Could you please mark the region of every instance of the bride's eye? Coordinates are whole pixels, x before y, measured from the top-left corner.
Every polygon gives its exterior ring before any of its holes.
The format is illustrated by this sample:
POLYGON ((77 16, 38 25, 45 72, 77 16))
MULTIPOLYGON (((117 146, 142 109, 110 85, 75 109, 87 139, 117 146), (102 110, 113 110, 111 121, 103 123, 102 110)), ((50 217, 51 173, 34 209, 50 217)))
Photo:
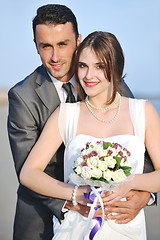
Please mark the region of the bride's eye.
POLYGON ((105 68, 104 64, 98 64, 97 67, 97 69, 103 70, 105 68))
POLYGON ((86 64, 85 64, 81 62, 79 62, 78 65, 79 68, 82 68, 86 67, 86 64))

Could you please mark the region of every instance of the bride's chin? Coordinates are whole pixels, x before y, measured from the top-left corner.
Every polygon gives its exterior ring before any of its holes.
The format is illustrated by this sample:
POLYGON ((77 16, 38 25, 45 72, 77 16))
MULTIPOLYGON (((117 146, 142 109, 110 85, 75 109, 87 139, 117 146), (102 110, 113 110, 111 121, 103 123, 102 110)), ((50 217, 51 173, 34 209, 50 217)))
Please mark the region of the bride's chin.
POLYGON ((89 98, 98 96, 96 95, 98 94, 94 91, 95 92, 91 91, 87 90, 89 91, 85 91, 85 92, 88 97, 89 98))

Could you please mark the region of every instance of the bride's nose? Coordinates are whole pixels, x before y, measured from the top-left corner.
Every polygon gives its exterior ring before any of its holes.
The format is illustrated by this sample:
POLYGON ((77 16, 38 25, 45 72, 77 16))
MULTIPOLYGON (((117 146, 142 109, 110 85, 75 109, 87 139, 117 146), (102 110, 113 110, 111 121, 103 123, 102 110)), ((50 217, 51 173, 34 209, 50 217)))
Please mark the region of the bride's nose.
POLYGON ((94 75, 94 72, 92 68, 87 68, 86 74, 85 78, 86 76, 86 79, 92 79, 94 75))

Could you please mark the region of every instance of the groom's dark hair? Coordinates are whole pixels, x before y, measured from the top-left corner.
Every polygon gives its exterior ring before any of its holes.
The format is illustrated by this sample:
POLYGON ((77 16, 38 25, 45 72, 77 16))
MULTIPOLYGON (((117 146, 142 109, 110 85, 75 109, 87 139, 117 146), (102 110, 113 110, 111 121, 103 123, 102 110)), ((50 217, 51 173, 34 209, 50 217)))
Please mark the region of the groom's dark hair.
POLYGON ((79 33, 78 32, 78 26, 76 18, 72 11, 69 8, 64 5, 56 4, 46 4, 48 5, 41 6, 41 7, 37 9, 37 14, 33 20, 32 25, 33 29, 34 41, 36 40, 36 26, 40 24, 56 24, 54 25, 60 24, 64 24, 70 21, 73 27, 73 30, 75 34, 77 41, 79 33))

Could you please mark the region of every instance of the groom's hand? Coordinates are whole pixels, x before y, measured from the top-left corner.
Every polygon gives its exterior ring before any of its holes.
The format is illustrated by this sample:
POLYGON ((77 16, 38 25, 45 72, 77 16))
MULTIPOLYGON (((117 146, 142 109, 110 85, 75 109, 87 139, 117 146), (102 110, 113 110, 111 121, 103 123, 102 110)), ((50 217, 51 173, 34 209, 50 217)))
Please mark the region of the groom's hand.
POLYGON ((108 216, 108 219, 111 219, 116 221, 116 223, 121 224, 125 224, 129 222, 135 218, 141 209, 145 207, 149 201, 150 197, 150 193, 149 192, 137 191, 131 191, 125 195, 127 201, 119 201, 115 203, 111 206, 106 206, 105 209, 105 215, 107 211, 108 212, 119 213, 116 215, 112 215, 112 214, 108 216))
MULTIPOLYGON (((74 207, 71 201, 67 201, 65 205, 65 209, 66 208, 70 210, 73 210, 78 212, 85 217, 89 217, 88 216, 90 210, 90 207, 84 205, 78 204, 75 206, 74 207)), ((100 207, 100 209, 95 211, 94 217, 102 217, 102 210, 100 207)), ((109 212, 106 213, 105 211, 106 216, 109 212)), ((105 220, 107 220, 107 217, 105 217, 105 220)))
POLYGON ((66 208, 70 210, 73 210, 78 212, 82 215, 86 217, 88 217, 89 211, 90 211, 90 207, 88 207, 85 205, 78 204, 75 206, 74 207, 71 201, 67 201, 65 205, 65 209, 66 208))

